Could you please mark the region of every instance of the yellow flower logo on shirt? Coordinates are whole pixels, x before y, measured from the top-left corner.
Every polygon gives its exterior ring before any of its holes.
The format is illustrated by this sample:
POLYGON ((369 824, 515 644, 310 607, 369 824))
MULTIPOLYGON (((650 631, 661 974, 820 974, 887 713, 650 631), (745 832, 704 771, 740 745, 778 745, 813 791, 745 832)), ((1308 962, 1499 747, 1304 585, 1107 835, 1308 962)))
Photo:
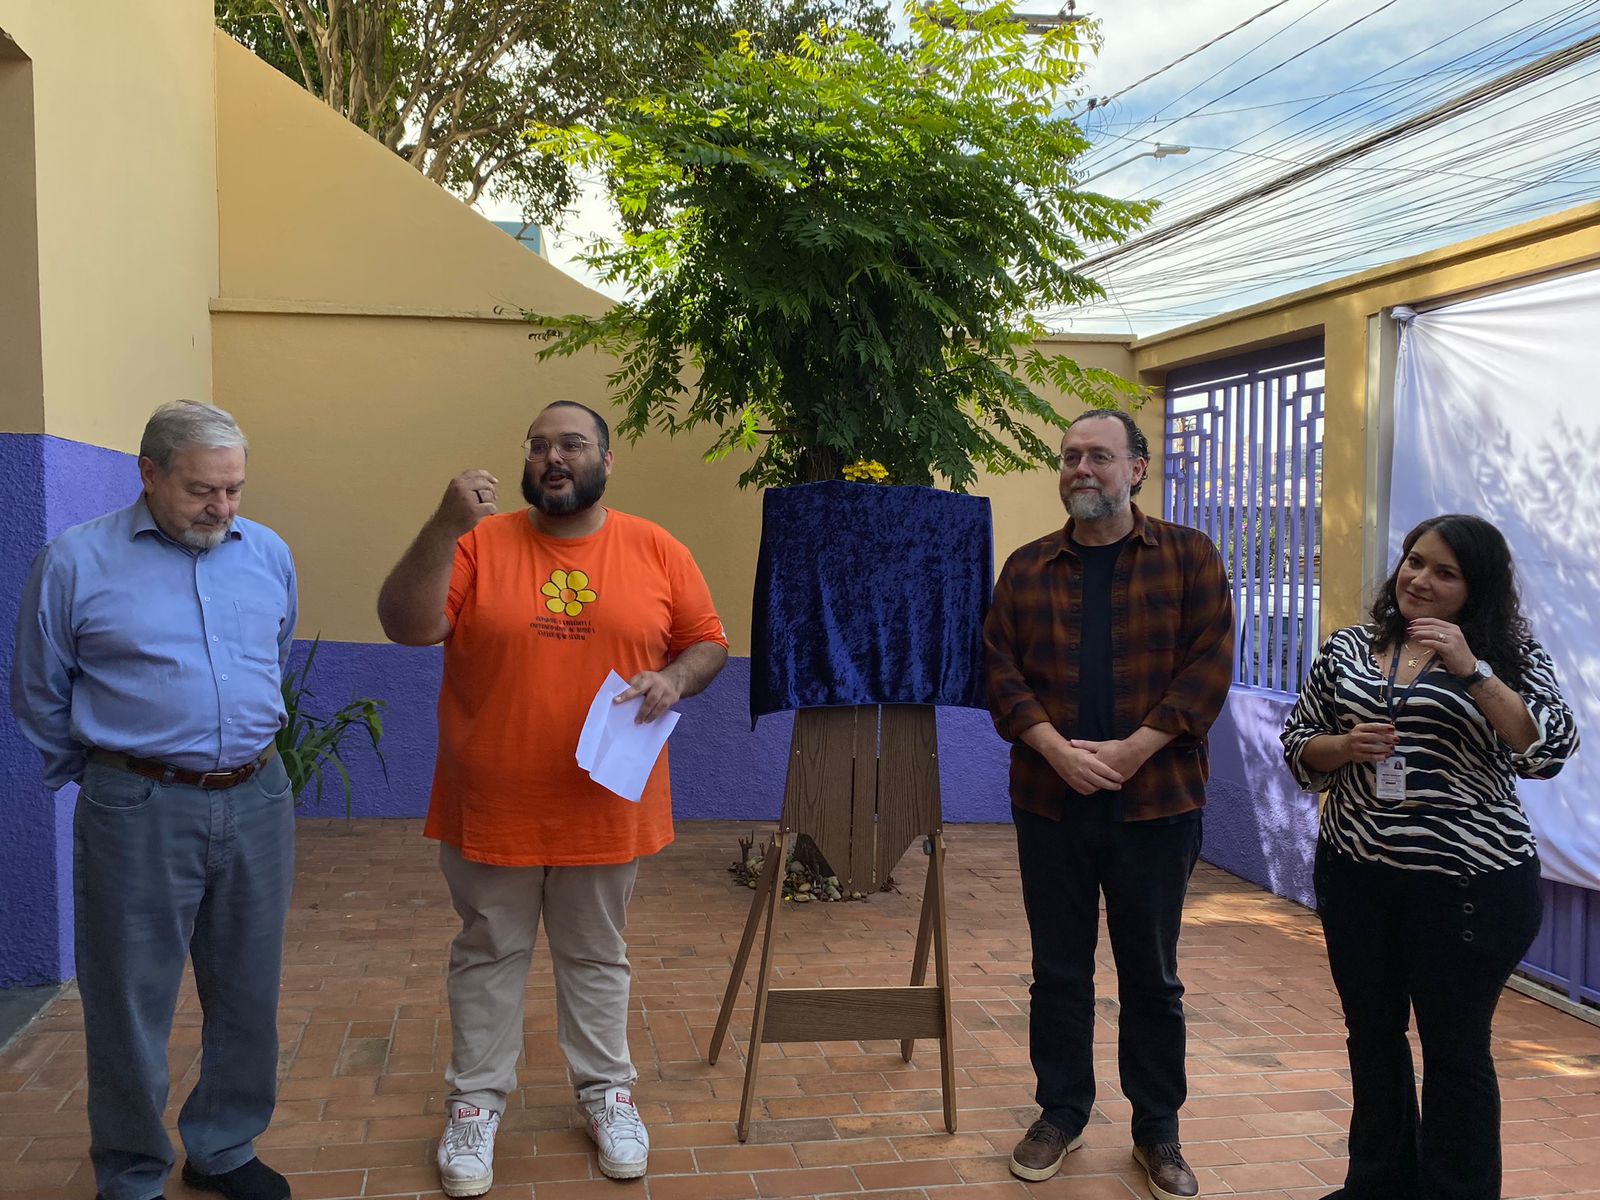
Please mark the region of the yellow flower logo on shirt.
POLYGON ((567 571, 558 569, 553 571, 549 581, 542 585, 541 592, 546 598, 546 607, 552 614, 563 614, 574 617, 581 614, 585 606, 597 601, 597 593, 589 587, 590 580, 583 571, 567 571))

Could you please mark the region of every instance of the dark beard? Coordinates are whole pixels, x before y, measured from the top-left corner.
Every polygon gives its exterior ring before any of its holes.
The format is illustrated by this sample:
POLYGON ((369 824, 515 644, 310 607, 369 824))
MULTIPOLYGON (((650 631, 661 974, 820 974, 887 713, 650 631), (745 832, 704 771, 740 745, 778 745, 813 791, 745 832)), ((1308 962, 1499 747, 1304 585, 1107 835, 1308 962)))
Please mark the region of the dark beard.
POLYGON ((550 495, 541 484, 535 482, 531 467, 525 469, 521 485, 522 495, 527 503, 545 515, 566 516, 591 508, 603 497, 607 481, 603 464, 597 464, 592 468, 571 469, 572 487, 568 493, 558 496, 550 495))

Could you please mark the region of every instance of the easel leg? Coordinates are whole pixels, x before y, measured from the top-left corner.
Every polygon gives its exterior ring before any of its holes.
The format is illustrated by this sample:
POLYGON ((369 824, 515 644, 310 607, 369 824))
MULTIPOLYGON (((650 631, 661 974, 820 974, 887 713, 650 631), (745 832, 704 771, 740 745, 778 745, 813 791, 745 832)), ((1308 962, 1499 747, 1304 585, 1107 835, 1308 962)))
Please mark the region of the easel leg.
POLYGON ((746 1061, 746 1071, 736 1132, 739 1142, 747 1140, 765 1023, 771 966, 771 954, 776 913, 781 904, 788 831, 779 829, 768 855, 776 854, 776 865, 767 871, 766 910, 762 949, 758 971, 755 1004, 746 1061))
POLYGON ((780 839, 776 834, 765 852, 764 862, 738 949, 733 962, 729 980, 709 1046, 708 1063, 713 1066, 717 1063, 744 976, 760 919, 766 906, 772 871, 781 869, 782 855, 780 839))
POLYGON ((945 865, 942 829, 936 829, 932 835, 933 849, 929 872, 929 891, 936 904, 933 932, 938 986, 940 995, 942 1020, 942 1034, 940 1040, 940 1053, 945 1120, 947 1132, 956 1133, 957 1120, 951 976, 945 891, 945 865))
MULTIPOLYGON (((934 861, 930 855, 910 979, 910 986, 921 986, 925 983, 936 903, 934 899, 936 881, 934 861)), ((902 1040, 901 1047, 902 1060, 909 1063, 913 1055, 915 1039, 902 1040)))

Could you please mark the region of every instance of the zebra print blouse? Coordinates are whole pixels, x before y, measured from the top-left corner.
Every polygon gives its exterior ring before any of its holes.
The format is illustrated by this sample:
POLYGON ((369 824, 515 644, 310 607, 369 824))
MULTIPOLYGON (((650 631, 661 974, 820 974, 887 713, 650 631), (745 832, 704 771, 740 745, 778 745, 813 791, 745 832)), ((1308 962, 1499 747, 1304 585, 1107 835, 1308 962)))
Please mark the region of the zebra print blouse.
POLYGON ((1281 735, 1286 763, 1304 790, 1328 793, 1320 815, 1320 837, 1339 853, 1357 860, 1459 876, 1495 871, 1527 860, 1535 854, 1534 837, 1515 791, 1515 777, 1547 779, 1555 776, 1579 744, 1573 715, 1560 693, 1549 655, 1532 639, 1523 644, 1528 666, 1520 690, 1538 732, 1532 744, 1519 755, 1503 743, 1460 681, 1437 667, 1417 679, 1398 719, 1399 749, 1407 765, 1405 800, 1378 800, 1374 764, 1352 763, 1322 774, 1301 762, 1303 748, 1315 735, 1344 733, 1357 723, 1388 720, 1388 678, 1374 659, 1372 629, 1358 626, 1339 630, 1322 647, 1281 735))

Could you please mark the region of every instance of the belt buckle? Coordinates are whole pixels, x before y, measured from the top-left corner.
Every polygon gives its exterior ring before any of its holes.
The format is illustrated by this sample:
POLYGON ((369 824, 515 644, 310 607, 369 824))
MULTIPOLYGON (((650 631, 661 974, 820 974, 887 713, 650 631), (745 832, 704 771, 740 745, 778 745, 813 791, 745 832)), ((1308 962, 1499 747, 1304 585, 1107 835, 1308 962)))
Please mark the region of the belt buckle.
POLYGON ((232 770, 222 771, 208 771, 199 776, 198 785, 201 789, 210 790, 219 788, 224 782, 236 773, 232 770))

